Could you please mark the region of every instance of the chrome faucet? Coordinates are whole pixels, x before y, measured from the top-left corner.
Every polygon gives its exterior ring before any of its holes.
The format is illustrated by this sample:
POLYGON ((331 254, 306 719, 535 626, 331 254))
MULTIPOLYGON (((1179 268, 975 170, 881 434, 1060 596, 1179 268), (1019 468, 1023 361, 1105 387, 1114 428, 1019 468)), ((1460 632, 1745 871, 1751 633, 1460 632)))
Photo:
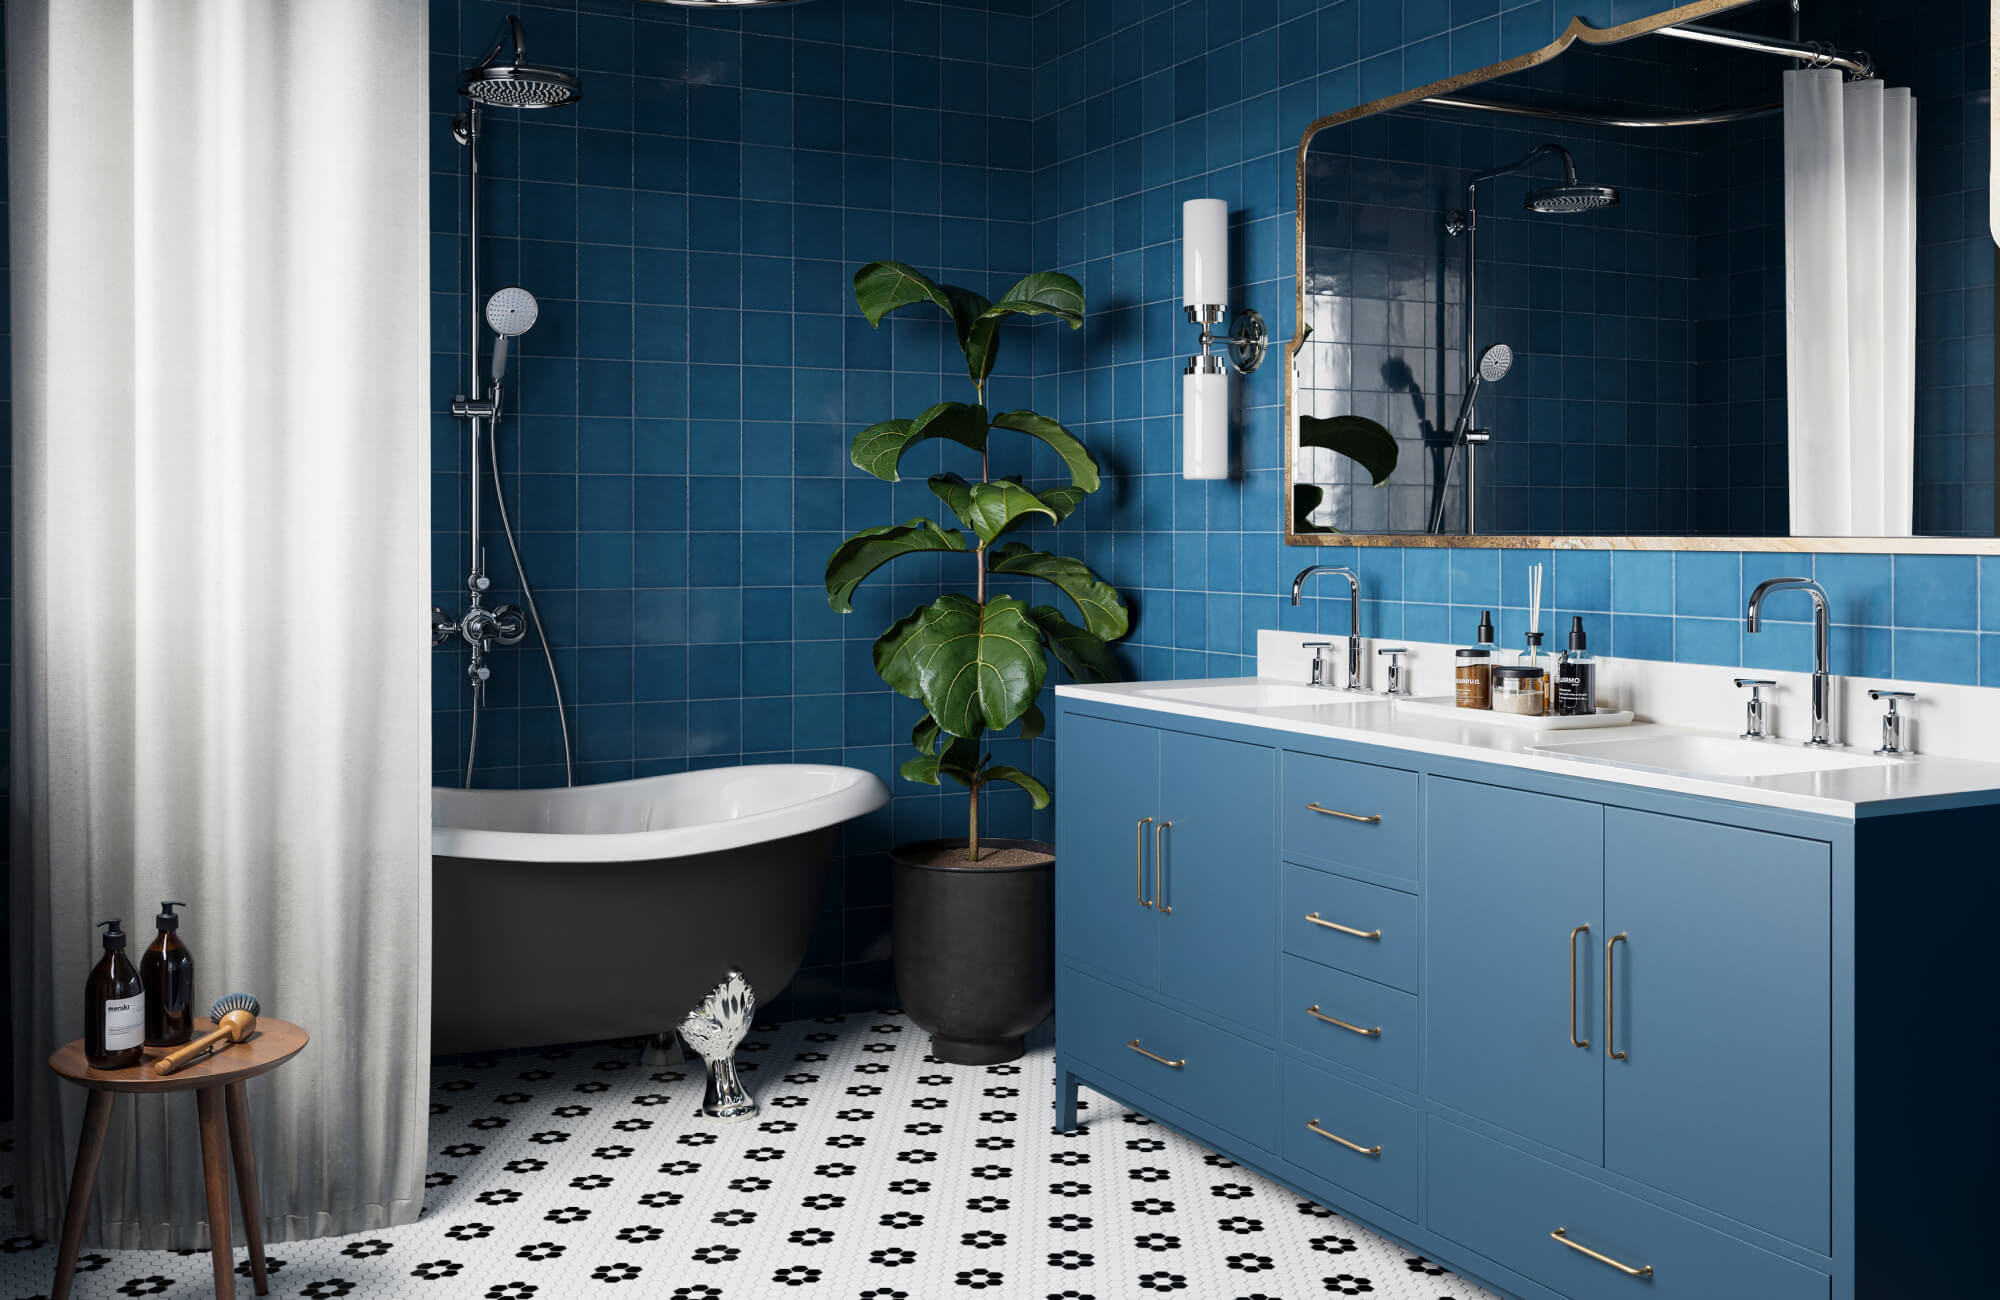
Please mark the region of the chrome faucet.
POLYGON ((1829 603, 1825 590, 1811 579, 1799 577, 1780 577, 1765 580, 1755 588, 1747 603, 1744 625, 1745 633, 1757 633, 1760 629, 1760 605, 1767 594, 1774 591, 1801 590, 1809 594, 1814 602, 1814 662, 1811 693, 1812 737, 1804 744, 1815 747, 1828 747, 1834 744, 1829 737, 1830 704, 1829 641, 1829 603))
MULTIPOLYGON (((1350 588, 1350 632, 1347 638, 1348 661, 1346 685, 1340 688, 1350 691, 1361 691, 1361 638, 1359 632, 1360 604, 1360 586, 1357 574, 1351 568, 1319 565, 1312 565, 1304 569, 1296 576, 1292 585, 1291 604, 1295 607, 1301 603, 1301 594, 1305 581, 1316 574, 1326 573, 1346 578, 1350 588)), ((1316 657, 1313 685, 1330 686, 1323 678, 1316 657)))

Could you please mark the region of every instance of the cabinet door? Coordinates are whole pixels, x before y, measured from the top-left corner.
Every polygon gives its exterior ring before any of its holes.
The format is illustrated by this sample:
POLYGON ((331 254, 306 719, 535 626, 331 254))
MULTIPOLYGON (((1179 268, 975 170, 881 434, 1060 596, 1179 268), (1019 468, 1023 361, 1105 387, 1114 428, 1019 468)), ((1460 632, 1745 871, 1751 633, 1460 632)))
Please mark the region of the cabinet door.
POLYGON ((1605 1061, 1605 1158, 1607 1167, 1819 1252, 1830 1249, 1830 1098, 1831 1066, 1830 849, 1826 843, 1616 808, 1606 814, 1605 919, 1612 934, 1626 934, 1612 953, 1615 1048, 1626 1055, 1605 1061))
POLYGON ((1597 804, 1433 777, 1426 788, 1426 1050, 1424 1066, 1428 1095, 1441 1103, 1589 1161, 1603 1158, 1601 1022, 1593 1024, 1603 932, 1603 809, 1597 804), (1575 933, 1574 998, 1571 993, 1571 933, 1581 925, 1589 929, 1575 933))
POLYGON ((1277 949, 1276 752, 1266 747, 1175 732, 1161 732, 1159 817, 1172 824, 1158 838, 1161 988, 1164 993, 1264 1034, 1274 1032, 1277 949))
POLYGON ((1057 862, 1063 920, 1061 935, 1064 959, 1100 970, 1146 988, 1157 987, 1159 913, 1152 908, 1151 833, 1158 820, 1160 732, 1148 727, 1073 714, 1063 719, 1058 743, 1057 862))

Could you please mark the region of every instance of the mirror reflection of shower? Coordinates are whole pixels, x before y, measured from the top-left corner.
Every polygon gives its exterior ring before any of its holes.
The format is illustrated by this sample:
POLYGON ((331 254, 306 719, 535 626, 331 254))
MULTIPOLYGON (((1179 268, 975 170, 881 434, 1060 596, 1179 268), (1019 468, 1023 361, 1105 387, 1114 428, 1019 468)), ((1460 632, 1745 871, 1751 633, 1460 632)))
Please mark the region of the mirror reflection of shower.
POLYGON ((528 63, 525 31, 519 20, 509 15, 500 25, 493 43, 479 63, 461 73, 457 89, 470 103, 452 122, 453 137, 466 148, 468 184, 467 267, 467 386, 452 402, 452 415, 469 423, 467 609, 461 617, 433 608, 433 643, 440 646, 456 636, 470 648, 466 675, 472 693, 472 720, 467 745, 464 785, 472 785, 486 685, 492 673, 486 659, 495 644, 511 646, 524 639, 531 624, 539 642, 553 691, 564 756, 565 784, 574 784, 573 762, 560 677, 513 530, 499 464, 497 429, 503 414, 503 389, 511 342, 534 326, 540 308, 528 289, 512 285, 497 290, 483 305, 484 323, 495 336, 487 375, 481 375, 482 334, 479 265, 479 152, 484 112, 489 108, 537 110, 574 105, 580 97, 580 84, 574 75, 528 63), (526 607, 526 614, 510 604, 487 609, 483 600, 491 585, 482 537, 480 468, 483 451, 504 536, 526 607))
POLYGON ((1476 373, 1471 368, 1476 330, 1478 197, 1479 186, 1524 170, 1545 157, 1559 158, 1565 173, 1560 184, 1529 189, 1523 198, 1523 210, 1538 215, 1567 215, 1596 211, 1620 203, 1619 191, 1614 187, 1580 183, 1574 156, 1560 144, 1546 141, 1511 163, 1477 173, 1467 181, 1465 207, 1445 214, 1446 233, 1466 240, 1462 299, 1464 355, 1468 362, 1468 381, 1455 431, 1450 442, 1444 475, 1435 486, 1436 504, 1429 529, 1433 533, 1440 532, 1452 471, 1462 448, 1464 456, 1465 535, 1476 534, 1477 448, 1491 439, 1491 429, 1474 428, 1476 395, 1481 381, 1494 382, 1506 374, 1513 361, 1512 349, 1503 344, 1493 346, 1480 358, 1476 373))

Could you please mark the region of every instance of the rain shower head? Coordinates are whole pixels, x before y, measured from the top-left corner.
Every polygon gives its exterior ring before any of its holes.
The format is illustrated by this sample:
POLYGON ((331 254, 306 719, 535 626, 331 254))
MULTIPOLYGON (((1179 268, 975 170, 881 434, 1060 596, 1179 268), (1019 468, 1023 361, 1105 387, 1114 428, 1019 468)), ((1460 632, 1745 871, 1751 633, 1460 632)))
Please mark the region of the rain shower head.
POLYGON ((458 92, 481 105, 533 109, 567 106, 580 99, 580 84, 574 75, 525 63, 525 32, 518 18, 507 16, 491 48, 479 63, 461 73, 458 92), (497 62, 511 46, 511 59, 507 62, 497 62))
POLYGON ((489 298, 485 310, 486 321, 497 335, 490 372, 492 384, 498 385, 505 373, 510 339, 524 333, 534 325, 538 317, 539 309, 537 301, 529 291, 517 286, 508 286, 497 291, 489 298))
POLYGON ((1497 382, 1510 371, 1514 358, 1510 345, 1502 343, 1493 345, 1480 355, 1477 372, 1479 379, 1485 382, 1497 382))
POLYGON ((1614 205, 1620 202, 1619 192, 1615 187, 1579 184, 1572 180, 1566 184, 1530 190, 1525 197, 1524 206, 1527 210, 1541 214, 1566 214, 1590 211, 1614 205))

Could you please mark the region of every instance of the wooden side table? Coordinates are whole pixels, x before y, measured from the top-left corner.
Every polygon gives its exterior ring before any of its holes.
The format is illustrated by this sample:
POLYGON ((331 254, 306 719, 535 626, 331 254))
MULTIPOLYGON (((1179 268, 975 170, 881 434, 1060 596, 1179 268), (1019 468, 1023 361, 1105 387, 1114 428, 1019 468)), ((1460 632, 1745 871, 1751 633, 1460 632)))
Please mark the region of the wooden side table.
MULTIPOLYGON (((52 1300, 67 1300, 73 1282, 84 1224, 108 1129, 115 1093, 196 1092, 216 1300, 234 1300, 228 1164, 224 1152, 224 1126, 233 1158, 256 1295, 267 1295, 258 1188, 244 1081, 277 1068, 304 1048, 309 1037, 299 1025, 259 1016, 257 1032, 246 1042, 225 1048, 173 1074, 162 1076, 154 1072, 153 1061, 173 1049, 146 1048, 147 1059, 139 1066, 119 1071, 99 1071, 88 1066, 80 1039, 53 1052, 48 1064, 57 1074, 90 1090, 67 1202, 52 1300)), ((195 1038, 216 1027, 206 1018, 195 1025, 195 1038)))

